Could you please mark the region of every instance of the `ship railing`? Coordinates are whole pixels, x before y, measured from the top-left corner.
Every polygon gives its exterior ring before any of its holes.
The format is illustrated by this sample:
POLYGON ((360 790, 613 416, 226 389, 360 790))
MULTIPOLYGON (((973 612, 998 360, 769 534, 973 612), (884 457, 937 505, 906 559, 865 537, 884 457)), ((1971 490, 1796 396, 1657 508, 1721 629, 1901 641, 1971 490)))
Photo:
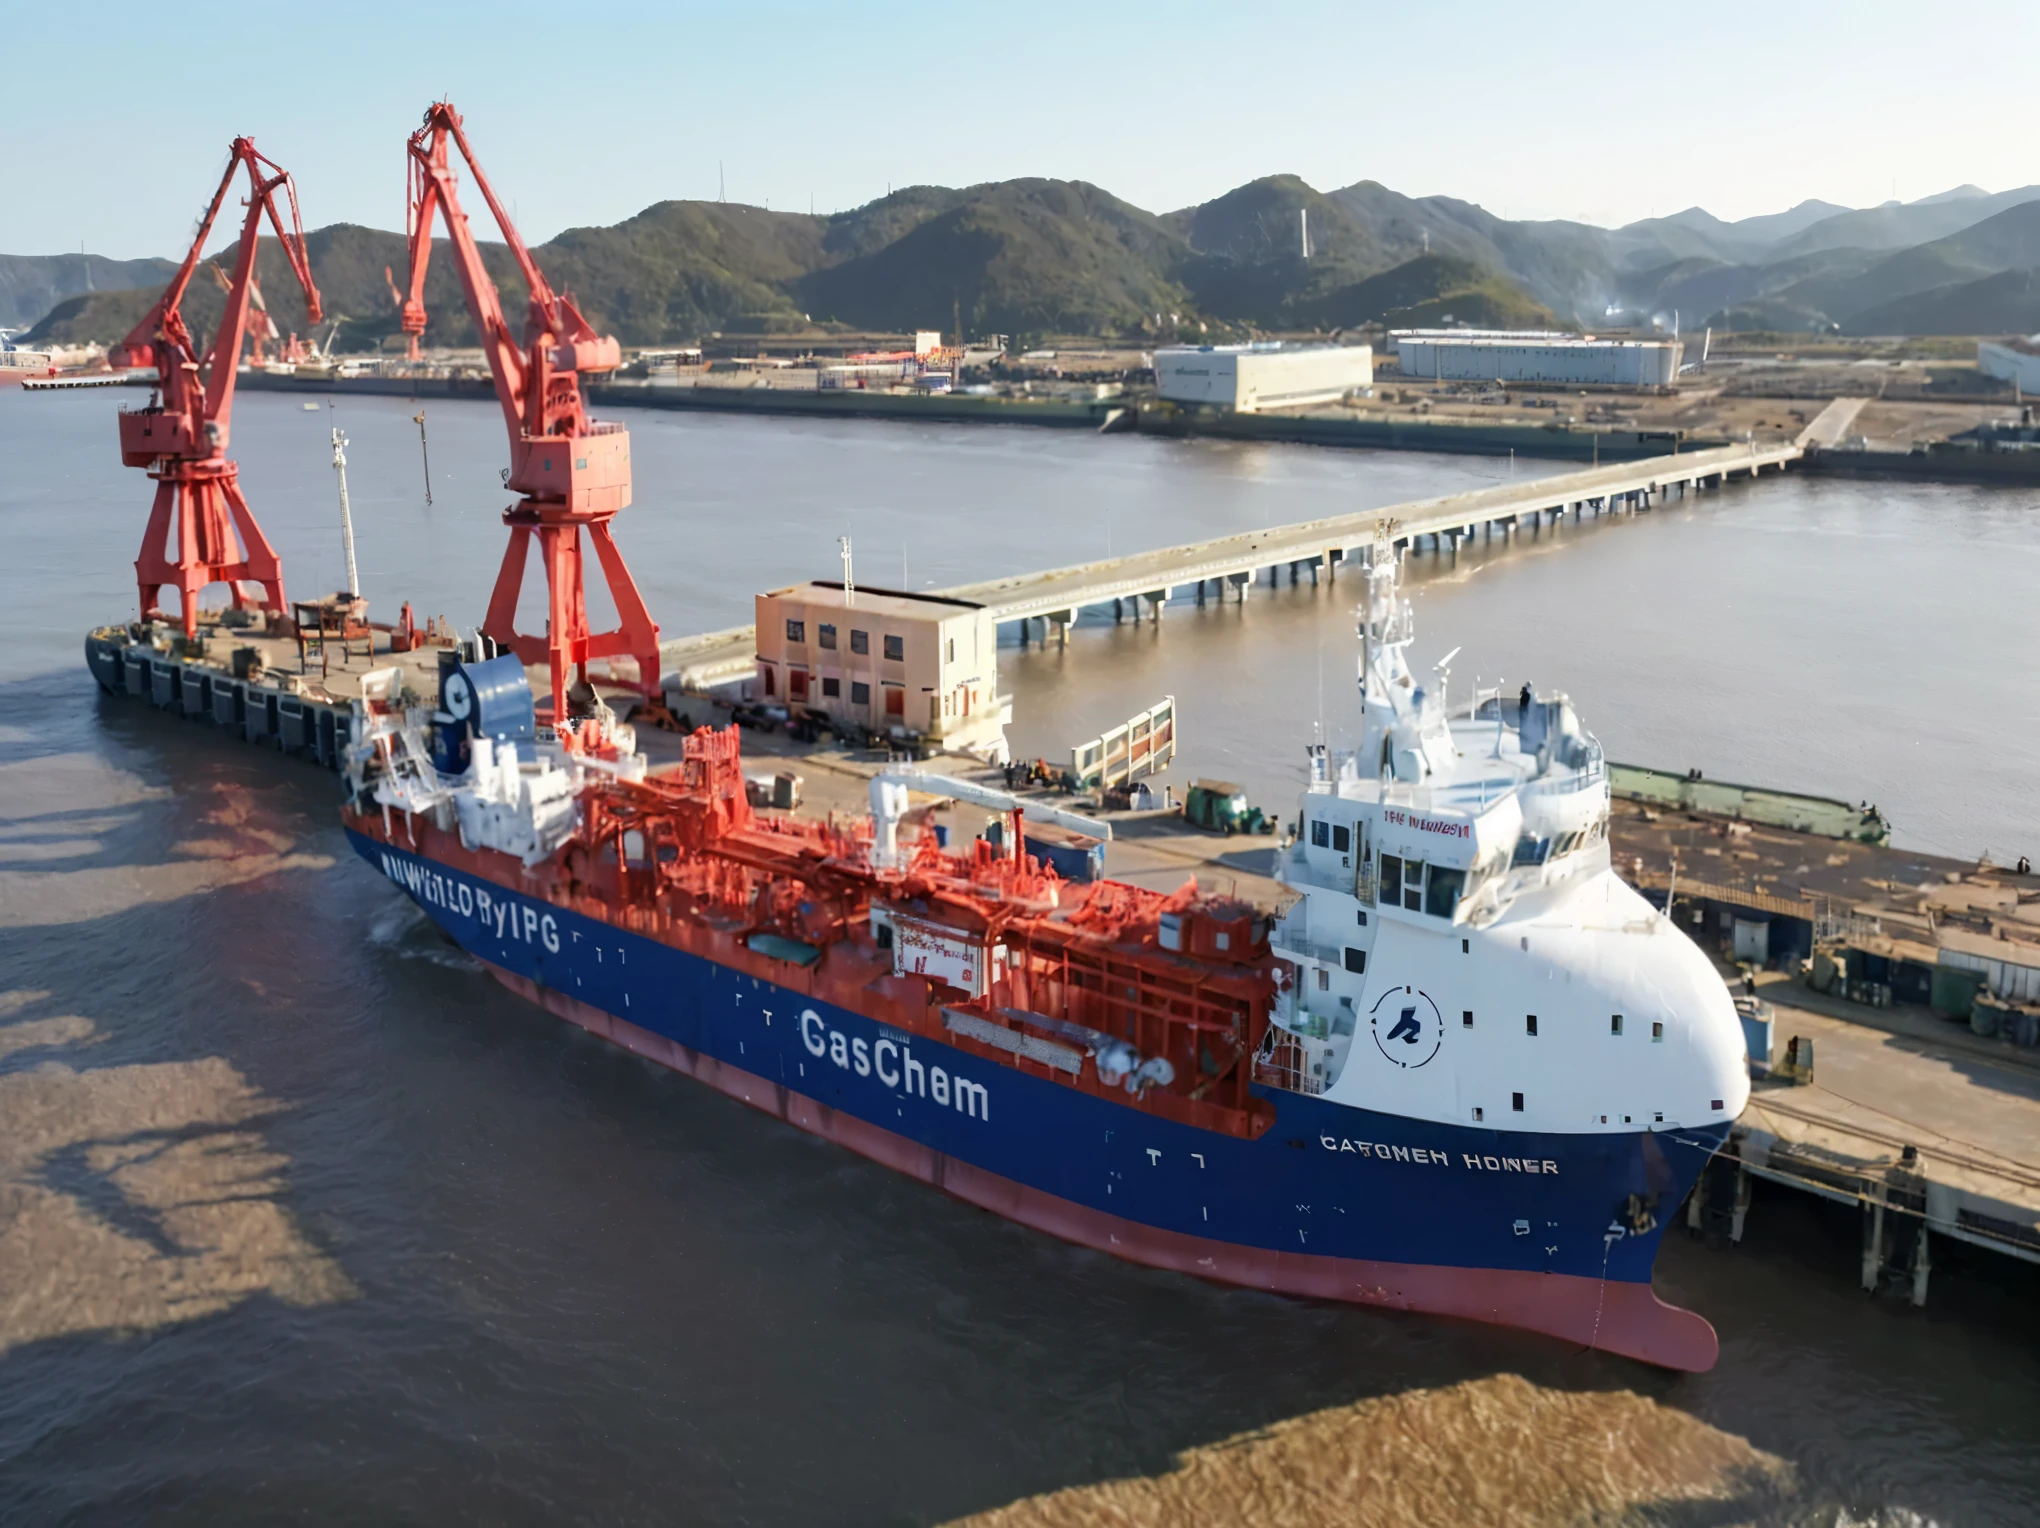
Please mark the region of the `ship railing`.
POLYGON ((1586 738, 1582 740, 1577 763, 1559 765, 1566 773, 1544 775, 1525 782, 1520 788, 1525 795, 1567 795, 1604 784, 1608 777, 1603 749, 1596 739, 1586 738))
POLYGON ((1378 879, 1375 867, 1371 861, 1362 864, 1356 873, 1353 888, 1353 895, 1364 905, 1371 906, 1376 903, 1378 892, 1378 879))
POLYGON ((1312 1096, 1323 1091, 1324 1079, 1311 1073, 1303 1040, 1287 1031, 1272 1026, 1254 1063, 1254 1080, 1263 1085, 1312 1096))
POLYGON ((1324 870, 1313 867, 1300 841, 1278 860, 1284 883, 1297 887, 1307 887, 1349 894, 1354 894, 1355 886, 1352 872, 1344 869, 1324 870))
POLYGON ((1303 919, 1297 918, 1293 926, 1278 924, 1270 931, 1270 952, 1281 958, 1297 961, 1308 961, 1331 967, 1339 966, 1343 958, 1343 950, 1337 946, 1315 943, 1307 938, 1303 919))

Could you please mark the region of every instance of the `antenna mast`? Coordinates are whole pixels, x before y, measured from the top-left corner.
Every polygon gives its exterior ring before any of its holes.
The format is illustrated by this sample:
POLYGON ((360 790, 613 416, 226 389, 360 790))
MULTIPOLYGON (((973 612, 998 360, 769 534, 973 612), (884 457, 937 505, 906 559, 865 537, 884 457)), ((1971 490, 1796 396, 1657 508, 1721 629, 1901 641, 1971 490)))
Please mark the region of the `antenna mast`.
POLYGON ((347 438, 335 427, 332 432, 333 466, 337 476, 347 586, 346 593, 351 598, 359 598, 360 592, 346 474, 346 459, 344 453, 347 438))

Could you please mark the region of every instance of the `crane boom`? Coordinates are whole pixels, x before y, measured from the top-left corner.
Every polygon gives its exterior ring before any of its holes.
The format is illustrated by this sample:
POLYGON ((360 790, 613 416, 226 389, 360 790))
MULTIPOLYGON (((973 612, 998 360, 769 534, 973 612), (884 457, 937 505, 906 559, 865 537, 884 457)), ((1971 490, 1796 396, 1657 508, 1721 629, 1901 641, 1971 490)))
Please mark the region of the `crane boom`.
POLYGON ((528 664, 548 662, 556 723, 568 718, 567 671, 585 687, 590 660, 628 656, 637 662, 636 688, 651 697, 658 693, 658 633, 608 525, 631 500, 628 434, 621 426, 590 420, 581 394, 580 375, 616 369, 622 358, 616 338, 598 335, 571 299, 556 292, 542 273, 476 160, 458 112, 443 100, 433 104, 408 142, 409 283, 400 318, 414 356, 427 322, 424 298, 435 226, 444 218, 458 278, 489 366, 509 438, 511 462, 505 485, 523 497, 503 512, 511 537, 481 630, 528 664), (512 253, 529 293, 522 336, 514 336, 460 200, 451 152, 457 149, 512 253), (542 638, 518 635, 514 619, 532 539, 537 538, 549 590, 547 634, 542 638), (616 630, 591 634, 587 622, 581 537, 584 529, 595 550, 619 616, 616 630))
POLYGON ((120 412, 119 431, 124 465, 146 468, 158 487, 136 567, 142 619, 157 617, 162 588, 177 587, 185 635, 196 636, 197 594, 212 583, 227 583, 235 608, 246 607, 244 581, 259 584, 272 613, 284 612, 281 564, 238 487, 238 465, 226 458, 241 347, 247 333, 261 220, 266 216, 302 289, 312 324, 322 317, 321 299, 310 272, 295 187, 288 174, 256 150, 251 139, 241 136, 230 143, 228 164, 180 267, 146 315, 108 355, 114 368, 155 368, 158 383, 147 408, 120 412), (245 167, 250 192, 221 323, 203 357, 180 309, 228 190, 245 167), (292 225, 286 231, 277 200, 282 192, 292 225))

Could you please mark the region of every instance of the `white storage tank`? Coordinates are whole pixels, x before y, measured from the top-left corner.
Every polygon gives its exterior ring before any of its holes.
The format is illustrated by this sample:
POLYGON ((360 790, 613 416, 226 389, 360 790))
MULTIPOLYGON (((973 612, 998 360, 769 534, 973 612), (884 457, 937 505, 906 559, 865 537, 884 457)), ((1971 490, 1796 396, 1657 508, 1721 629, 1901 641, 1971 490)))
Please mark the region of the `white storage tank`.
POLYGON ((1270 344, 1163 349, 1154 353, 1158 394, 1164 400, 1240 412, 1335 402, 1372 385, 1372 349, 1368 346, 1291 346, 1270 344))
POLYGON ((1542 331, 1411 330, 1394 332, 1400 373, 1408 377, 1437 381, 1471 381, 1668 388, 1676 382, 1684 349, 1681 340, 1616 340, 1542 331))

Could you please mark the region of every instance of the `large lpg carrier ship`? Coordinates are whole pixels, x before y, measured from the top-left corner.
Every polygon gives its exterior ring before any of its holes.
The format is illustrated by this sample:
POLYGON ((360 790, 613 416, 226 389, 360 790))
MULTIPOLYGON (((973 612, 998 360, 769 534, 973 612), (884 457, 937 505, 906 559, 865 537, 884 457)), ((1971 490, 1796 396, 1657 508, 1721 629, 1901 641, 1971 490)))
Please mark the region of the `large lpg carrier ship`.
POLYGON ((270 218, 314 314, 319 310, 289 177, 240 138, 184 264, 115 357, 157 371, 157 397, 120 417, 123 458, 158 485, 137 572, 141 620, 160 625, 162 589, 179 590, 179 654, 125 651, 108 632, 87 642, 100 679, 288 741, 347 758, 346 826, 360 853, 504 982, 563 1017, 821 1136, 1018 1221, 1138 1262, 1248 1286, 1512 1324, 1671 1367, 1707 1368, 1718 1344, 1704 1319, 1660 1304, 1649 1285, 1661 1229, 1748 1098, 1741 1030, 1728 995, 1701 953, 1610 870, 1606 766, 1563 697, 1493 696, 1458 720, 1408 670, 1411 617, 1386 533, 1370 562, 1361 633, 1359 748, 1337 759, 1319 748, 1278 876, 1297 896, 1280 914, 1186 885, 1171 896, 1108 881, 1067 884, 1026 850, 1025 805, 1004 793, 931 775, 881 773, 866 817, 815 820, 753 812, 734 730, 693 732, 678 767, 656 774, 587 688, 591 661, 662 710, 658 632, 612 533, 632 494, 628 432, 588 417, 579 377, 616 369, 622 351, 546 280, 479 165, 457 111, 441 100, 407 141, 410 270, 400 324, 418 355, 434 229, 441 218, 509 434, 507 546, 472 661, 442 668, 434 698, 407 690, 402 667, 365 673, 349 710, 257 686, 202 662, 198 594, 225 583, 244 630, 345 651, 359 588, 312 606, 285 602, 282 572, 226 457, 235 368, 207 370, 180 307, 208 231, 242 167, 251 185, 217 356, 237 357, 250 306, 260 219, 270 218), (494 216, 526 289, 522 339, 515 338, 458 196, 460 161, 494 216), (911 789, 959 795, 1008 813, 1010 830, 951 849, 909 810, 911 789), (544 636, 516 631, 520 591, 533 552, 548 584, 544 636), (582 565, 592 543, 618 625, 591 631, 582 565), (525 667, 544 663, 555 725, 542 728, 525 667))
POLYGON ((1311 749, 1311 776, 1279 876, 1300 897, 1279 917, 1189 883, 1171 896, 1112 882, 1065 883, 1026 852, 1026 804, 985 789, 888 771, 873 782, 871 816, 823 821, 753 812, 733 729, 692 733, 677 768, 651 773, 630 732, 601 713, 571 729, 542 729, 518 658, 451 667, 435 709, 387 675, 357 703, 345 822, 357 850, 505 984, 562 1017, 813 1133, 1014 1220, 1136 1262, 1256 1288, 1504 1323, 1681 1370, 1711 1366, 1718 1343, 1705 1319, 1659 1302, 1649 1280, 1662 1229, 1748 1097, 1743 1039, 1729 994, 1703 954, 1610 869, 1606 767, 1564 696, 1492 696, 1455 719, 1406 666, 1413 619, 1385 541, 1371 564, 1361 619, 1359 747, 1343 757, 1311 749), (909 788, 939 790, 1010 810, 1011 831, 949 849, 909 811, 909 788))

